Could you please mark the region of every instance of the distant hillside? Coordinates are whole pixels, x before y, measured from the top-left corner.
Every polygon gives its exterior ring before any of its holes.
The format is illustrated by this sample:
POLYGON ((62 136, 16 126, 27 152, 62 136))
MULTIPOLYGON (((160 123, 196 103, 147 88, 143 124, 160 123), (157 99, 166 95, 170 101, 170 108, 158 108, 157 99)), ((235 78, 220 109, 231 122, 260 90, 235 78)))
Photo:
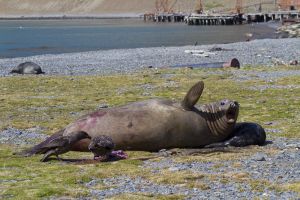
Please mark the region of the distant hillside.
MULTIPOLYGON (((153 12, 155 9, 155 0, 0 0, 0 16, 38 16, 61 15, 114 15, 127 16, 136 15, 147 12, 153 12)), ((216 9, 234 7, 236 0, 204 0, 204 5, 206 9, 216 9)), ((178 0, 173 9, 173 10, 178 11, 187 12, 192 12, 195 8, 195 0, 178 0)), ((243 2, 247 3, 259 2, 259 0, 252 1, 248 0, 244 0, 243 2)), ((176 1, 176 0, 170 0, 170 4, 176 1)))

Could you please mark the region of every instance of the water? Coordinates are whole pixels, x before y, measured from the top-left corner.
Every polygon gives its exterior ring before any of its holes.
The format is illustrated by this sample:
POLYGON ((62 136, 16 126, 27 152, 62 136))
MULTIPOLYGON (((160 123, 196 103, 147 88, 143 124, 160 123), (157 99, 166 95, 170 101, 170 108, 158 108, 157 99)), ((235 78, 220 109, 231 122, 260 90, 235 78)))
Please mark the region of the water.
POLYGON ((268 38, 275 36, 271 33, 275 31, 268 26, 260 24, 251 25, 223 26, 189 26, 183 23, 155 23, 149 22, 145 23, 140 19, 84 19, 80 20, 4 20, 0 21, 0 58, 7 58, 20 57, 44 54, 54 54, 109 49, 118 49, 167 46, 178 46, 200 44, 228 43, 246 40, 246 33, 254 33, 254 38, 268 38))

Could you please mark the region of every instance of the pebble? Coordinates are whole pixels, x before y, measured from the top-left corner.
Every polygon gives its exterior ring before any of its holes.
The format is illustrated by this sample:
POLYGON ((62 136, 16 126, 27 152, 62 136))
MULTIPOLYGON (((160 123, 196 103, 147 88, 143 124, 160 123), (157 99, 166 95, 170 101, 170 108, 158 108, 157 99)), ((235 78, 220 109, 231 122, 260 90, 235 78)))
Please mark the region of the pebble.
POLYGON ((252 158, 252 160, 261 161, 266 161, 266 159, 267 155, 263 153, 259 153, 255 154, 252 158))

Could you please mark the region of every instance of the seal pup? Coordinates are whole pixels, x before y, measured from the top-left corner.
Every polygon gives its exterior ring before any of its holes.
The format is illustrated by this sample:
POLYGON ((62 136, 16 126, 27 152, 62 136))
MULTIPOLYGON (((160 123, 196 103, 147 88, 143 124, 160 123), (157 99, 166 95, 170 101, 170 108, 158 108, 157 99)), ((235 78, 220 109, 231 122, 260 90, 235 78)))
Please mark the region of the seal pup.
POLYGON ((94 155, 94 160, 101 161, 101 162, 104 161, 104 162, 109 161, 115 161, 128 158, 128 156, 124 151, 120 150, 114 150, 115 145, 111 138, 110 137, 105 135, 100 135, 102 136, 97 136, 93 138, 92 138, 91 142, 88 147, 88 148, 94 155))
MULTIPOLYGON (((92 138, 102 135, 107 135, 113 140, 116 149, 125 150, 160 151, 160 149, 181 148, 198 148, 210 144, 223 141, 229 136, 234 128, 239 112, 239 104, 235 101, 226 99, 213 103, 205 104, 196 109, 195 105, 199 99, 204 89, 204 83, 200 80, 188 91, 182 102, 176 102, 166 99, 153 99, 131 103, 126 105, 111 108, 101 109, 80 118, 67 126, 62 130, 50 137, 54 138, 60 136, 69 136, 79 131, 84 131, 92 138)), ((88 147, 91 141, 90 139, 85 139, 77 142, 72 146, 71 150, 78 151, 89 151, 88 147)))
POLYGON ((42 71, 41 67, 37 64, 33 62, 25 62, 18 65, 18 66, 13 69, 12 70, 10 73, 27 74, 42 74, 46 73, 42 71))
POLYGON ((101 159, 105 160, 108 158, 115 146, 115 145, 112 139, 108 136, 104 135, 99 135, 101 136, 97 136, 92 139, 88 147, 88 148, 94 155, 94 160, 101 159))
POLYGON ((264 145, 266 140, 266 133, 263 127, 260 125, 256 123, 250 122, 241 122, 243 123, 238 123, 236 124, 232 133, 229 137, 229 138, 222 142, 210 144, 205 146, 207 148, 227 147, 230 146, 238 147, 242 147, 250 145, 264 145))

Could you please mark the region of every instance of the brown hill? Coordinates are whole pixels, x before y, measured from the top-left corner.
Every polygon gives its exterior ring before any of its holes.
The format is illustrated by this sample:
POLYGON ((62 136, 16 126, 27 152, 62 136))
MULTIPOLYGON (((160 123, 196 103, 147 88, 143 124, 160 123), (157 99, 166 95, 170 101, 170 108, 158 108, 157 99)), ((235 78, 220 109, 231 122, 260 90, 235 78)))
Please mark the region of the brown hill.
MULTIPOLYGON (((126 16, 135 15, 147 12, 153 12, 155 9, 155 0, 0 0, 0 16, 38 16, 61 15, 115 15, 126 16)), ((234 8, 236 0, 204 0, 205 9, 234 8)), ((176 3, 173 10, 177 11, 188 12, 192 12, 195 8, 195 4, 196 0, 173 0, 169 0, 171 5, 176 1, 176 3)), ((252 3, 255 1, 244 0, 243 3, 252 3)))

